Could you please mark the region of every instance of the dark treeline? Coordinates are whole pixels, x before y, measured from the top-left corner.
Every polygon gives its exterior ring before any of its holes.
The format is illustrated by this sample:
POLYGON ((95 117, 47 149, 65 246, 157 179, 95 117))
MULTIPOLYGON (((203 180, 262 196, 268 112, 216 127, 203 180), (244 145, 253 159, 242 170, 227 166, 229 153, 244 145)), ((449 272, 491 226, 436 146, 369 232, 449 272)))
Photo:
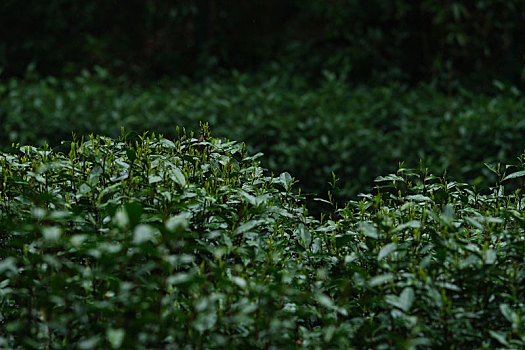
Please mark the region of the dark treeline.
POLYGON ((325 69, 334 72, 345 71, 352 80, 366 82, 393 79, 410 83, 436 78, 446 86, 458 81, 466 82, 473 86, 497 78, 520 86, 525 78, 524 64, 525 46, 522 35, 525 31, 525 2, 521 0, 421 0, 205 0, 104 0, 74 1, 68 0, 30 1, 3 0, 0 4, 0 64, 4 76, 22 76, 30 63, 35 63, 39 73, 46 75, 74 74, 81 68, 101 65, 116 73, 147 79, 165 76, 176 77, 182 75, 196 78, 225 69, 250 70, 270 62, 278 62, 280 68, 315 78, 325 69))

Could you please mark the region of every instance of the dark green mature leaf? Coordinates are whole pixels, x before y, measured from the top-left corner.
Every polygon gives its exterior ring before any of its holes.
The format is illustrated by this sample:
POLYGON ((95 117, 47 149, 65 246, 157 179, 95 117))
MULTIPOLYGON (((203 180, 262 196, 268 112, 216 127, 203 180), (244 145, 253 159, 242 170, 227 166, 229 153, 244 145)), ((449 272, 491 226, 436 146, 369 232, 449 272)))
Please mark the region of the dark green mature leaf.
POLYGON ((136 152, 132 149, 127 149, 126 152, 127 157, 132 164, 137 158, 136 152))
POLYGON ((127 217, 132 227, 136 226, 140 221, 141 220, 141 216, 144 210, 142 205, 140 203, 136 202, 131 202, 124 205, 127 215, 127 217))

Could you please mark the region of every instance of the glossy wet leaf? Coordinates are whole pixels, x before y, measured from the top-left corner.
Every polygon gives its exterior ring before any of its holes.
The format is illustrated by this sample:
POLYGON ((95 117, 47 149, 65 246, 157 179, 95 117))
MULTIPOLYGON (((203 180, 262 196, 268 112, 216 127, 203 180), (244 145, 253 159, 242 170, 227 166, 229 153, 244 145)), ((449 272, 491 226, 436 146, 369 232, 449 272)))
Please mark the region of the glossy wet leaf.
POLYGON ((286 190, 288 191, 290 188, 292 184, 292 179, 291 175, 287 172, 285 172, 281 174, 279 178, 285 189, 286 190))
POLYGON ((513 173, 506 176, 501 180, 504 181, 505 181, 513 179, 520 178, 525 176, 525 171, 520 171, 513 173))

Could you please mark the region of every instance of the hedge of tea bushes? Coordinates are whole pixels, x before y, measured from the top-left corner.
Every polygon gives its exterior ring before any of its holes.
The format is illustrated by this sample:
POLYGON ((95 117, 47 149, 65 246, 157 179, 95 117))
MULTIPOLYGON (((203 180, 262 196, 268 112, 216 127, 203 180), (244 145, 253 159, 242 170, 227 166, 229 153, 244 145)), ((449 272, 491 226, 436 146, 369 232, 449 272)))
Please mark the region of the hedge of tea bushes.
POLYGON ((16 146, 0 155, 0 344, 1 348, 114 349, 185 348, 385 348, 522 348, 525 344, 524 316, 525 270, 525 220, 521 187, 525 174, 523 162, 510 167, 489 167, 497 177, 497 184, 484 195, 465 184, 430 175, 425 169, 404 169, 375 179, 376 190, 338 208, 333 200, 330 212, 318 219, 310 217, 293 179, 287 172, 273 177, 241 143, 211 138, 205 125, 199 138, 181 133, 175 138, 129 132, 116 139, 96 135, 54 147, 16 146))
POLYGON ((315 87, 308 85, 304 79, 284 73, 280 75, 233 73, 225 78, 210 79, 200 83, 161 81, 156 84, 143 85, 109 75, 99 67, 94 73, 87 72, 72 79, 39 78, 30 71, 26 80, 10 80, 0 84, 0 143, 4 150, 13 142, 42 146, 46 141, 52 145, 72 138, 72 131, 79 136, 94 133, 114 137, 119 135, 121 126, 139 132, 152 130, 175 138, 177 125, 197 132, 200 121, 208 123, 216 136, 245 141, 250 153, 264 152, 263 165, 278 173, 287 171, 299 180, 305 193, 325 194, 333 171, 341 181, 338 196, 342 202, 374 187, 373 179, 377 176, 395 171, 402 160, 409 167, 418 167, 420 163, 437 173, 447 172, 452 178, 484 187, 496 180, 482 163, 512 163, 524 147, 525 123, 522 112, 525 108, 525 100, 518 89, 495 83, 493 94, 475 94, 462 90, 453 95, 447 95, 428 85, 409 89, 401 85, 378 87, 349 86, 344 76, 325 72, 325 78, 315 87))

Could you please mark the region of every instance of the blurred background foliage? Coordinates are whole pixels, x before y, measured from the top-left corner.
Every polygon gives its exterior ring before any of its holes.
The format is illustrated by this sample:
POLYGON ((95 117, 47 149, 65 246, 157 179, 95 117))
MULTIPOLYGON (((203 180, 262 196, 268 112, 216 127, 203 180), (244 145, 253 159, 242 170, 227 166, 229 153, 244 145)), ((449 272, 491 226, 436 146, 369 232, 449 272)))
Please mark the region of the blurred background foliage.
POLYGON ((139 132, 151 130, 173 140, 179 126, 198 133, 200 120, 209 123, 214 136, 246 142, 249 153, 263 152, 262 165, 276 174, 287 171, 297 178, 304 192, 323 196, 331 189, 332 171, 339 177, 337 196, 343 202, 362 192, 371 191, 377 176, 396 171, 401 161, 404 167, 417 168, 421 166, 435 173, 446 171, 453 179, 474 183, 480 190, 497 180, 482 162, 513 164, 523 149, 525 99, 520 90, 500 83, 490 84, 488 93, 474 93, 463 88, 453 95, 439 91, 433 84, 421 84, 412 88, 394 82, 380 86, 352 86, 334 74, 327 74, 313 88, 304 77, 258 73, 240 73, 235 71, 227 78, 206 78, 201 83, 184 79, 177 82, 170 80, 140 84, 123 77, 114 77, 98 66, 93 72, 85 71, 73 78, 42 78, 30 69, 24 79, 10 79, 0 85, 0 148, 8 150, 12 143, 59 146, 61 140, 70 140, 74 132, 78 138, 92 133, 115 137, 120 134, 120 126, 139 132))
POLYGON ((0 63, 6 76, 22 76, 28 64, 35 62, 39 72, 46 75, 78 72, 79 68, 103 66, 115 73, 123 73, 144 79, 183 75, 200 78, 223 69, 252 70, 270 62, 280 62, 283 69, 300 72, 315 81, 324 70, 349 72, 348 79, 353 81, 378 82, 394 79, 410 83, 437 78, 444 88, 450 89, 459 81, 479 87, 495 78, 523 85, 525 44, 521 39, 525 28, 525 3, 520 0, 414 1, 404 0, 177 0, 113 0, 73 1, 69 0, 27 1, 4 0, 0 5, 0 63))

